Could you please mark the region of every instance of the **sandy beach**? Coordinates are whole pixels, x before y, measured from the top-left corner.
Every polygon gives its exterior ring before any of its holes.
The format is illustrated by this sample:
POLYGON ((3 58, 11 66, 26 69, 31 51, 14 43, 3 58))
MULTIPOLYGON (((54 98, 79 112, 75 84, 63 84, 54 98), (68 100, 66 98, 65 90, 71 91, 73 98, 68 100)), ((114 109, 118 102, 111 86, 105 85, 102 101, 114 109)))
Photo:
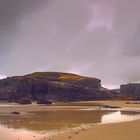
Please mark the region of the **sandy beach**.
MULTIPOLYGON (((140 127, 140 120, 134 120, 136 121, 124 122, 120 123, 106 124, 102 124, 93 126, 89 128, 82 128, 79 130, 72 131, 67 133, 60 134, 50 138, 52 140, 70 140, 68 139, 75 140, 111 140, 139 140, 140 138, 140 131, 139 133, 140 127)), ((114 105, 122 107, 131 109, 138 110, 140 109, 140 105, 138 104, 126 104, 126 102, 124 101, 98 101, 98 103, 108 105, 114 105)))
MULTIPOLYGON (((45 129, 45 127, 48 126, 48 120, 54 118, 55 120, 55 115, 59 114, 54 114, 58 111, 60 115, 56 117, 60 119, 59 120, 63 122, 63 119, 67 118, 64 123, 68 123, 70 124, 74 122, 72 122, 73 116, 69 111, 73 111, 74 115, 79 115, 80 113, 79 111, 77 114, 77 110, 99 110, 95 107, 104 106, 110 106, 121 107, 119 108, 112 109, 112 110, 131 111, 139 112, 140 110, 140 104, 127 104, 127 101, 92 101, 88 102, 89 101, 85 102, 63 103, 59 103, 51 105, 39 105, 35 104, 29 105, 18 105, 12 104, 14 105, 1 104, 0 108, 1 120, 1 121, 7 125, 11 126, 12 128, 21 127, 28 127, 28 129, 35 130, 39 131, 45 129), (5 114, 9 114, 14 111, 16 111, 21 113, 21 115, 16 117, 9 115, 4 116, 5 114), (32 111, 34 113, 38 113, 39 111, 39 120, 35 116, 35 119, 32 115, 32 111), (46 110, 49 115, 45 116, 45 115, 46 110), (42 122, 40 122, 40 117, 42 117, 42 122), (50 114, 51 118, 47 118, 50 114), (46 122, 46 126, 45 126, 45 122, 46 122)), ((75 140, 128 140, 139 140, 140 134, 139 132, 140 128, 140 120, 138 119, 139 120, 134 120, 132 121, 119 123, 103 124, 84 125, 73 129, 69 129, 68 131, 62 131, 60 134, 59 132, 49 136, 48 137, 47 132, 39 135, 32 133, 21 131, 23 134, 27 133, 27 140, 70 140, 68 139, 75 140)), ((94 117, 94 115, 87 118, 83 117, 82 119, 80 116, 81 122, 86 121, 93 121, 90 119, 100 120, 101 115, 105 114, 107 113, 103 112, 99 116, 99 112, 95 112, 97 113, 99 118, 94 117)), ((111 110, 111 109, 112 108, 101 108, 101 110, 106 110, 104 111, 111 110)), ((4 132, 0 137, 0 139, 6 138, 5 137, 4 132)), ((51 126, 53 122, 51 120, 50 122, 50 126, 51 126)), ((19 136, 21 140, 23 139, 21 134, 21 136, 19 136)), ((11 133, 10 135, 14 135, 16 134, 11 133)), ((85 115, 81 112, 83 114, 80 114, 84 116, 85 115)), ((16 139, 16 137, 13 139, 12 140, 16 139)), ((77 122, 79 121, 78 119, 77 122)), ((12 139, 7 139, 10 140, 12 139)))
POLYGON ((55 136, 50 139, 53 140, 70 140, 68 139, 75 140, 108 140, 139 140, 140 138, 140 131, 139 133, 140 127, 140 120, 136 120, 138 121, 127 122, 112 124, 96 125, 92 127, 94 128, 85 129, 81 129, 81 130, 69 133, 66 133, 55 136))

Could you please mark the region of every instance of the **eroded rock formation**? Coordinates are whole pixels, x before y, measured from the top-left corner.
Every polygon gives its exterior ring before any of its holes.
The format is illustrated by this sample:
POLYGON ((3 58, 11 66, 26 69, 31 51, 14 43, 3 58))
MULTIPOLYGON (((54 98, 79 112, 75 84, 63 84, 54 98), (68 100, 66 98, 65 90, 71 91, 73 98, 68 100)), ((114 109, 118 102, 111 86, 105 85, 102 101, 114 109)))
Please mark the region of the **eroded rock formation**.
POLYGON ((67 73, 53 72, 38 72, 30 74, 23 76, 21 76, 9 77, 0 81, 0 100, 17 101, 22 98, 28 98, 36 101, 43 98, 48 100, 55 101, 71 101, 92 100, 99 100, 112 99, 119 98, 119 95, 113 92, 101 87, 101 80, 94 78, 81 76, 74 74, 67 73))
POLYGON ((123 94, 133 96, 138 100, 140 100, 140 83, 128 83, 130 84, 125 84, 120 86, 120 90, 121 94, 123 94))

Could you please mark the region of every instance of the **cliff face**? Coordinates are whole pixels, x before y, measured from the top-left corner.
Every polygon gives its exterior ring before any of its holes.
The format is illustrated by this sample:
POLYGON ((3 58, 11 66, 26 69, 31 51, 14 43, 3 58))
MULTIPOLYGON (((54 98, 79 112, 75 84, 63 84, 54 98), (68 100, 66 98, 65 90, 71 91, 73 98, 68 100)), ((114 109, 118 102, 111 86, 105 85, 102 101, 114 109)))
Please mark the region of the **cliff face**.
POLYGON ((124 94, 128 95, 133 96, 137 99, 140 100, 140 83, 131 83, 129 84, 121 85, 120 87, 120 91, 123 95, 124 94))
POLYGON ((41 98, 45 98, 49 100, 56 101, 70 101, 91 100, 96 100, 111 99, 118 98, 118 95, 106 89, 101 88, 101 80, 94 78, 86 77, 73 74, 66 73, 50 72, 36 72, 38 73, 33 73, 28 75, 11 77, 1 80, 0 81, 0 100, 3 100, 16 101, 21 98, 29 98, 33 100, 37 100, 41 98))

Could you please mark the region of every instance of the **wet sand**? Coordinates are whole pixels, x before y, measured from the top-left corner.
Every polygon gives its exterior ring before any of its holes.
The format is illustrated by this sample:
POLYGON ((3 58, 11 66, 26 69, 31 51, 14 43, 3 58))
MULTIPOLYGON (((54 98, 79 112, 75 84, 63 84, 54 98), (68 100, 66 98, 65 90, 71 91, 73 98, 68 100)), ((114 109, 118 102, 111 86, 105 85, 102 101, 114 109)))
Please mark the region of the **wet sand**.
MULTIPOLYGON (((140 138, 140 120, 136 120, 134 121, 127 122, 108 124, 104 124, 96 125, 89 127, 80 128, 79 130, 74 130, 70 132, 65 133, 54 136, 49 139, 54 140, 90 140, 126 140, 139 140, 140 138)), ((97 103, 107 105, 119 106, 124 108, 124 110, 126 109, 130 110, 134 110, 136 111, 140 110, 140 104, 126 104, 126 101, 99 101, 95 103, 97 103)))
MULTIPOLYGON (((54 133, 57 135, 48 137, 44 132, 40 135, 32 133, 28 133, 27 131, 21 131, 26 134, 27 134, 27 139, 26 137, 23 138, 29 140, 59 140, 69 140, 67 139, 76 140, 94 140, 92 139, 101 140, 131 140, 129 139, 138 140, 140 136, 139 129, 140 131, 140 120, 136 120, 136 121, 127 122, 111 124, 87 125, 82 126, 75 129, 71 129, 68 131, 62 131, 62 133, 54 133)), ((78 109, 80 111, 85 110, 96 110, 100 108, 101 106, 101 110, 112 110, 110 109, 112 108, 106 109, 108 108, 102 108, 102 106, 112 106, 121 107, 121 108, 111 109, 113 110, 121 110, 123 114, 127 114, 127 111, 132 111, 139 112, 140 110, 140 104, 126 104, 127 101, 92 101, 94 102, 89 102, 63 103, 59 103, 52 105, 35 105, 37 104, 29 105, 8 105, 10 106, 4 105, 0 105, 0 113, 2 122, 6 123, 9 125, 9 122, 4 122, 5 120, 4 119, 12 121, 10 119, 5 117, 8 113, 8 117, 11 112, 16 111, 21 112, 21 119, 17 118, 13 116, 15 118, 12 118, 14 121, 12 128, 16 127, 19 126, 19 121, 21 126, 22 124, 26 125, 27 124, 25 122, 32 121, 32 115, 29 113, 36 113, 41 112, 52 111, 56 112, 59 111, 64 113, 64 116, 63 115, 61 116, 60 114, 60 118, 66 116, 67 117, 72 114, 67 113, 67 111, 75 111, 75 113, 73 112, 76 117, 76 113, 78 109), (26 120, 24 121, 23 124, 21 120, 26 120), (16 125, 15 121, 16 123, 17 121, 17 126, 16 125), (66 115, 64 112, 66 111, 66 115), (4 117, 2 118, 3 115, 4 117)), ((91 118, 84 118, 84 115, 82 120, 78 122, 80 123, 85 120, 91 120, 91 118)), ((0 139, 4 139, 4 131, 3 133, 2 131, 3 135, 0 135, 0 139)), ((52 117, 56 115, 54 112, 53 114, 51 114, 52 117)), ((37 128, 37 130, 41 129, 35 126, 34 128, 37 128)), ((68 123, 72 121, 68 119, 68 123)), ((9 139, 9 140, 13 140, 17 138, 17 137, 13 139, 9 139)), ((21 137, 19 140, 20 140, 24 139, 21 137)), ((81 112, 77 113, 78 116, 81 112)), ((36 122, 41 123, 38 121, 33 121, 36 122)), ((10 122, 11 126, 13 122, 10 122)), ((43 124, 43 122, 41 126, 45 126, 43 124)), ((32 126, 31 129, 33 129, 32 126)))
POLYGON ((58 136, 51 137, 51 140, 67 140, 71 139, 72 140, 139 140, 140 138, 140 120, 136 120, 138 121, 127 122, 112 124, 96 125, 91 128, 84 128, 77 131, 74 131, 67 133, 56 135, 58 136))

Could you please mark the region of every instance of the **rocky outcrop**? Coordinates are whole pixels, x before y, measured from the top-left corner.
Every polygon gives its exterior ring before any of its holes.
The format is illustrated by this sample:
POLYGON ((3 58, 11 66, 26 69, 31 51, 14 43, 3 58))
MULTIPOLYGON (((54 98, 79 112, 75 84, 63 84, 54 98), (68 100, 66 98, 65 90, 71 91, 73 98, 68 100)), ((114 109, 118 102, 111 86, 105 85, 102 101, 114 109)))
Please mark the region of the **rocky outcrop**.
POLYGON ((37 102, 37 104, 48 104, 46 105, 52 104, 52 102, 46 99, 39 99, 37 102))
POLYGON ((120 89, 111 89, 112 92, 120 93, 120 89))
POLYGON ((37 101, 41 99, 46 99, 52 101, 70 101, 91 100, 99 100, 112 99, 119 98, 121 97, 117 94, 106 89, 101 87, 101 80, 94 78, 86 77, 68 73, 50 72, 37 72, 35 73, 30 74, 23 76, 21 76, 9 77, 0 81, 0 100, 17 101, 22 98, 29 98, 29 99, 37 101))
POLYGON ((23 105, 26 104, 32 104, 31 100, 27 98, 21 98, 16 102, 23 105))
POLYGON ((12 112, 11 113, 11 114, 18 115, 22 114, 21 113, 16 111, 12 112))
POLYGON ((120 92, 123 94, 127 95, 134 96, 136 100, 137 99, 140 100, 140 83, 128 83, 130 84, 125 84, 120 86, 120 92))

